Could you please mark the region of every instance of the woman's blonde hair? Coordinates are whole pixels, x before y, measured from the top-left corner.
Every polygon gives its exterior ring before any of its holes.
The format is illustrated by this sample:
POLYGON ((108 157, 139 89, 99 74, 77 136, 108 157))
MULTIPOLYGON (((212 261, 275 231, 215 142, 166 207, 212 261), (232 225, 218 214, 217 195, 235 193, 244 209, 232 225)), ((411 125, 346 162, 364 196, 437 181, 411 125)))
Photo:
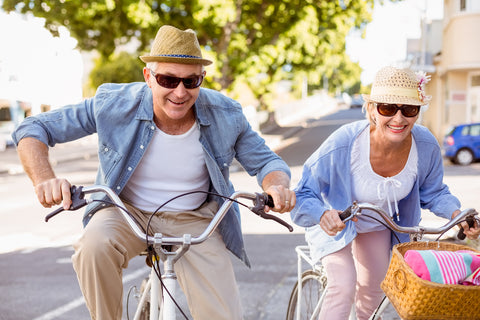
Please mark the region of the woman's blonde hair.
POLYGON ((373 111, 374 106, 375 108, 375 103, 373 102, 365 101, 362 107, 362 111, 365 113, 366 117, 366 118, 370 123, 371 127, 372 126, 376 125, 376 122, 372 115, 373 111))

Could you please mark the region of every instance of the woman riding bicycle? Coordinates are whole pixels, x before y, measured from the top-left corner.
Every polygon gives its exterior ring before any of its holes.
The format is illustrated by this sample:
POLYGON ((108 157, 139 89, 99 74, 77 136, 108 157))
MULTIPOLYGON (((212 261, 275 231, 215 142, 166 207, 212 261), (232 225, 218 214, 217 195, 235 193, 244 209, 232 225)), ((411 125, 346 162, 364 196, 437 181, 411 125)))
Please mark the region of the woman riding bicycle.
MULTIPOLYGON (((391 248, 394 243, 390 230, 376 220, 363 216, 343 224, 338 215, 354 201, 373 203, 387 211, 400 226, 417 226, 421 218, 421 209, 428 209, 439 216, 449 219, 460 213, 460 202, 443 182, 443 165, 440 147, 434 136, 426 128, 416 124, 421 106, 428 104, 430 97, 425 95, 424 87, 430 78, 421 73, 415 74, 412 70, 384 67, 376 75, 370 95, 364 95, 367 119, 345 125, 332 134, 305 163, 302 177, 296 189, 297 204, 291 213, 293 221, 298 225, 306 227, 306 239, 311 249, 312 259, 321 261, 326 270, 328 280, 327 291, 319 319, 348 319, 353 302, 358 319, 367 319, 384 296, 380 286, 388 268, 391 248)), ((465 234, 470 238, 477 238, 480 233, 478 225, 470 229, 464 224, 465 234)), ((408 235, 398 234, 402 242, 408 241, 408 235)))

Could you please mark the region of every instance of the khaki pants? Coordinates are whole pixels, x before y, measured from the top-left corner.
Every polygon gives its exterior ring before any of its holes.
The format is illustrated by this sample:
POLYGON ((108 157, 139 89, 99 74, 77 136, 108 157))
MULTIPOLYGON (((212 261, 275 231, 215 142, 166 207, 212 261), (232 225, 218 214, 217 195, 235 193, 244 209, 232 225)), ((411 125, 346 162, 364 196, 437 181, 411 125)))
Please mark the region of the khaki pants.
MULTIPOLYGON (((128 267, 128 261, 146 249, 145 242, 137 238, 116 208, 107 208, 97 212, 87 225, 82 236, 74 246, 75 252, 72 259, 79 283, 92 319, 98 320, 121 319, 123 290, 122 279, 122 269, 128 267)), ((180 286, 185 294, 191 314, 195 320, 208 319, 242 319, 242 313, 239 294, 229 253, 219 233, 215 232, 208 240, 201 244, 192 246, 174 265, 180 286)), ((217 209, 215 201, 205 204, 197 210, 179 213, 169 212, 162 212, 153 218, 150 227, 156 232, 160 232, 166 236, 181 236, 185 233, 190 233, 194 236, 199 236, 207 226, 217 209)), ((132 207, 126 206, 141 226, 145 229, 150 215, 132 207)))

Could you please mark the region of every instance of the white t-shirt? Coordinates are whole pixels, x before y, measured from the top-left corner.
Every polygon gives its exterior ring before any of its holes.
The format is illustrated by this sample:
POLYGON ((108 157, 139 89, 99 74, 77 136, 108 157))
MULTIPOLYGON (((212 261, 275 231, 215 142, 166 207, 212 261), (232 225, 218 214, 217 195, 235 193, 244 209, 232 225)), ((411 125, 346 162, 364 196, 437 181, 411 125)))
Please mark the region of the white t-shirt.
MULTIPOLYGON (((383 177, 374 172, 370 162, 370 127, 367 127, 358 137, 354 142, 352 150, 351 161, 351 172, 353 180, 352 188, 353 198, 359 202, 367 202, 379 206, 395 218, 398 213, 398 202, 410 193, 415 182, 417 171, 418 156, 415 142, 412 136, 412 143, 407 162, 405 166, 400 173, 392 177, 383 177)), ((359 221, 355 223, 357 232, 362 233, 385 229, 385 227, 378 222, 368 217, 362 215, 367 214, 376 218, 383 222, 383 220, 376 212, 365 210, 358 217, 359 221)))
MULTIPOLYGON (((199 140, 200 132, 196 122, 189 131, 180 135, 169 135, 157 128, 151 141, 145 153, 121 194, 127 201, 142 210, 153 212, 161 205, 172 198, 186 192, 195 191, 208 191, 210 182, 204 156, 203 148, 199 140)), ((207 198, 207 193, 194 193, 193 194, 181 197, 170 202, 160 209, 160 211, 172 211, 193 210, 199 207, 207 198)))

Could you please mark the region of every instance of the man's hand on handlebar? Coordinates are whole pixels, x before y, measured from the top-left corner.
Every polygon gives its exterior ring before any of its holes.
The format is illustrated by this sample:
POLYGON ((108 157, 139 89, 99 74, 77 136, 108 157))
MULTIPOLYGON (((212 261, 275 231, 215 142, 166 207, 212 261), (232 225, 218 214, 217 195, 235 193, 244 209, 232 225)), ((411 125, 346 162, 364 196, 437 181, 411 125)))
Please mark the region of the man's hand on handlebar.
POLYGON ((72 203, 70 189, 71 185, 69 181, 65 179, 52 178, 35 185, 35 190, 37 197, 39 201, 44 207, 49 208, 53 206, 58 205, 63 203, 63 207, 65 210, 69 209, 72 203))
MULTIPOLYGON (((345 224, 340 218, 340 213, 341 215, 342 211, 341 211, 333 209, 325 211, 321 218, 319 223, 321 227, 327 234, 331 236, 335 236, 336 234, 344 229, 346 225, 345 224)), ((358 217, 353 217, 352 220, 354 221, 358 221, 358 217)))
POLYGON ((281 185, 273 185, 264 191, 270 195, 273 199, 275 206, 272 208, 265 206, 265 212, 268 212, 270 209, 276 212, 283 213, 291 211, 294 207, 296 202, 296 197, 295 192, 281 185))

